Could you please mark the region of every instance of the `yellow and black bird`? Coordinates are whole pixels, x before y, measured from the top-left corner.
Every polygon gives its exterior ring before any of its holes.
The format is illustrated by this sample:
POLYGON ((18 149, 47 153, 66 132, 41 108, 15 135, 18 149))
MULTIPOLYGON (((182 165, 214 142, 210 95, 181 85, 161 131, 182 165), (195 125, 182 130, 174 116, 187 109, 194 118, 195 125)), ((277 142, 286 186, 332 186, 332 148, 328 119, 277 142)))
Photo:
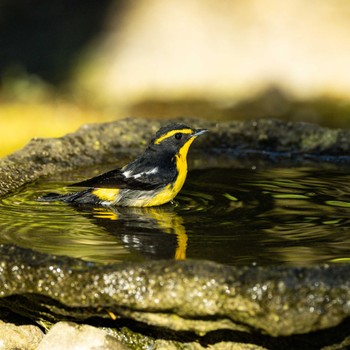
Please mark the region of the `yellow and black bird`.
POLYGON ((172 200, 180 191, 185 181, 187 173, 187 154, 190 146, 197 137, 207 131, 206 129, 194 129, 183 124, 175 123, 163 127, 158 131, 143 154, 134 161, 120 169, 118 168, 84 181, 70 185, 77 187, 86 187, 86 189, 78 192, 66 194, 48 194, 40 199, 42 201, 60 201, 73 204, 88 204, 106 206, 119 206, 142 207, 159 206, 172 200))

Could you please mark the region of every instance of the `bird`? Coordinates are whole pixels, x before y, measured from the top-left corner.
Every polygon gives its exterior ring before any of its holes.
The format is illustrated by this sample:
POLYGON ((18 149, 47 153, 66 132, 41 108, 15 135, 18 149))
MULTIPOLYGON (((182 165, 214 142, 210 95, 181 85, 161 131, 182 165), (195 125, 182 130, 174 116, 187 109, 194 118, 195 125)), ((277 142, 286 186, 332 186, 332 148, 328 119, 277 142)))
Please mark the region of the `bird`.
POLYGON ((121 168, 117 168, 92 178, 70 185, 74 187, 82 187, 86 189, 66 194, 49 193, 39 199, 41 201, 56 201, 68 203, 74 205, 117 206, 132 207, 144 207, 159 206, 173 200, 180 191, 185 182, 188 170, 187 155, 192 142, 199 136, 207 132, 207 129, 195 129, 181 123, 172 123, 160 128, 150 142, 144 153, 130 163, 121 168))

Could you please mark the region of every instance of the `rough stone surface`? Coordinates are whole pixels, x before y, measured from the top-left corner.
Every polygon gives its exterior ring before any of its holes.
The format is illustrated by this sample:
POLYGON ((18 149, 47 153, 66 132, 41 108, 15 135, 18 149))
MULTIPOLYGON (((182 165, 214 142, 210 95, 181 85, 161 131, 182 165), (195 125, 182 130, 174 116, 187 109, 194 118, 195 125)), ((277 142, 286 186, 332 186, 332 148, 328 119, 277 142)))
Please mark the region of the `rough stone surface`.
POLYGON ((118 341, 102 330, 88 325, 80 325, 70 322, 59 322, 53 326, 41 342, 37 348, 37 350, 81 350, 126 350, 129 348, 118 341))
POLYGON ((15 349, 20 350, 36 350, 38 345, 42 339, 44 335, 40 328, 36 326, 32 325, 17 325, 12 323, 4 322, 0 320, 0 350, 11 350, 15 349))
POLYGON ((90 263, 62 257, 54 257, 15 247, 0 246, 1 261, 0 266, 1 304, 27 316, 51 318, 53 321, 70 317, 80 320, 93 316, 109 318, 112 313, 117 317, 126 317, 154 326, 169 328, 178 331, 189 331, 201 334, 220 329, 230 329, 248 332, 252 330, 276 336, 304 333, 335 326, 350 315, 350 282, 348 278, 350 269, 349 265, 324 266, 309 268, 267 267, 231 267, 205 261, 160 261, 141 264, 133 263, 96 266, 90 263))

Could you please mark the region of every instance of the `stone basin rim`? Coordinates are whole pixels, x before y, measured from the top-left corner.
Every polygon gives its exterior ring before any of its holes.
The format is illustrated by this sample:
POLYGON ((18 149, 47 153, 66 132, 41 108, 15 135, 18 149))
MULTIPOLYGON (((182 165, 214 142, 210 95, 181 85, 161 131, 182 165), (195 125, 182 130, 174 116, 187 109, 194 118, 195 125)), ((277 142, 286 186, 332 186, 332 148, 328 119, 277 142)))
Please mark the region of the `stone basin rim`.
POLYGON ((1 298, 16 295, 41 295, 57 301, 71 309, 94 308, 115 310, 122 316, 134 318, 140 321, 160 326, 160 317, 166 319, 170 328, 179 327, 174 320, 168 321, 167 317, 181 319, 188 323, 195 322, 191 326, 195 332, 205 332, 213 330, 211 322, 199 323, 209 317, 215 319, 215 327, 233 328, 248 331, 255 328, 261 332, 276 336, 284 336, 332 327, 337 325, 350 315, 350 282, 347 277, 350 271, 350 267, 346 265, 287 268, 282 266, 266 267, 241 267, 227 266, 213 262, 201 260, 175 261, 169 260, 140 263, 133 262, 98 266, 78 259, 33 252, 29 249, 19 248, 12 245, 0 245, 1 256, 0 265, 1 298), (184 282, 177 285, 173 283, 176 278, 184 282), (301 313, 305 319, 305 323, 299 321, 301 313), (73 293, 61 293, 68 288, 73 293), (329 311, 318 312, 324 308, 329 311), (157 302, 163 298, 162 303, 157 302))

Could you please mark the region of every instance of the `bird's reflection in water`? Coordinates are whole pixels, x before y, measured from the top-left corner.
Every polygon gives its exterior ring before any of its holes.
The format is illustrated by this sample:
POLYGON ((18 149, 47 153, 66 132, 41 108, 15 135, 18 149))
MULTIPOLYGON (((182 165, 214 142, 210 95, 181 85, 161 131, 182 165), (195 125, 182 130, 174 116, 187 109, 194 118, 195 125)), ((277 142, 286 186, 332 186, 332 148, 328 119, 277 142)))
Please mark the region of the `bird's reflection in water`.
POLYGON ((186 259, 187 242, 188 238, 183 223, 183 219, 175 213, 173 206, 171 204, 158 207, 135 208, 133 207, 104 207, 84 208, 80 207, 78 211, 83 211, 91 219, 93 223, 103 228, 110 233, 118 237, 126 248, 137 252, 147 259, 174 259, 181 260, 186 259))

